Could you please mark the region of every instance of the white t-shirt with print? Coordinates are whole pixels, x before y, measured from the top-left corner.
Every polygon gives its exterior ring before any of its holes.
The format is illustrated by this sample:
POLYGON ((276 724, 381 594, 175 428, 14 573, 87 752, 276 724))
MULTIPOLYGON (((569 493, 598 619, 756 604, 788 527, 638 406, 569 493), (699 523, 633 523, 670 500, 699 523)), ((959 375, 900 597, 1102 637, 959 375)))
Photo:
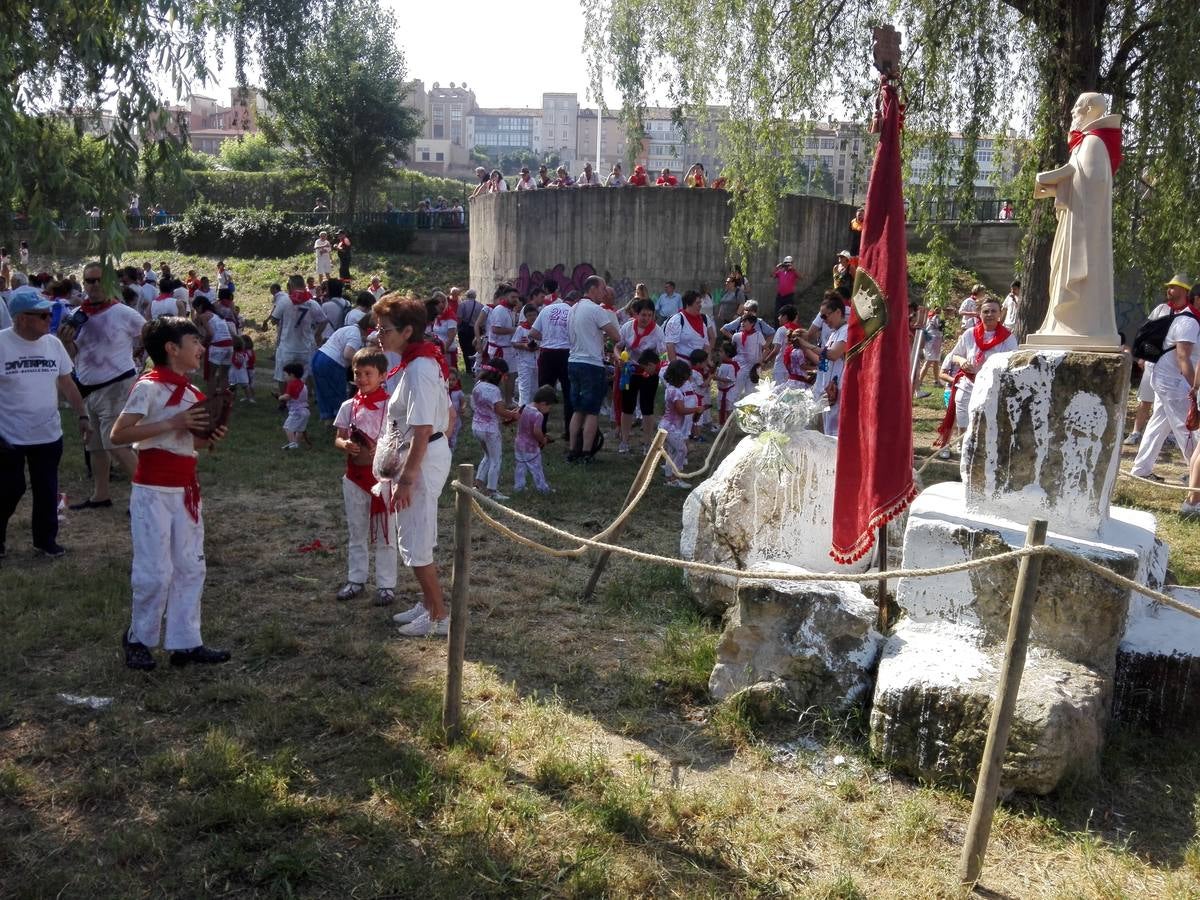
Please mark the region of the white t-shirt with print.
POLYGON ((34 341, 23 340, 11 327, 0 331, 0 437, 14 446, 34 445, 54 442, 62 436, 61 418, 58 406, 57 377, 72 373, 73 363, 63 344, 55 335, 47 334, 34 341))
POLYGON ((566 302, 560 299, 544 307, 539 313, 534 323, 534 330, 538 331, 542 338, 540 345, 542 349, 553 350, 570 349, 570 343, 568 327, 571 308, 566 302))
POLYGON ((310 299, 300 304, 294 304, 287 293, 281 291, 276 297, 271 317, 278 322, 279 338, 278 350, 290 354, 298 354, 306 351, 310 352, 316 349, 316 334, 319 326, 323 326, 326 320, 320 305, 315 300, 310 299))
POLYGON ((103 383, 133 369, 133 346, 142 339, 142 328, 146 323, 136 310, 122 304, 113 304, 97 314, 91 314, 76 333, 76 376, 81 384, 91 385, 103 383))
POLYGON ((502 393, 499 386, 480 379, 472 389, 471 400, 473 412, 472 426, 475 430, 497 434, 500 430, 500 422, 495 409, 495 404, 502 401, 502 393))
POLYGON ((682 401, 685 406, 690 406, 690 391, 685 391, 684 387, 676 387, 668 384, 665 388, 664 400, 665 404, 662 425, 666 431, 676 434, 687 434, 690 430, 691 415, 682 415, 675 410, 676 401, 682 401))

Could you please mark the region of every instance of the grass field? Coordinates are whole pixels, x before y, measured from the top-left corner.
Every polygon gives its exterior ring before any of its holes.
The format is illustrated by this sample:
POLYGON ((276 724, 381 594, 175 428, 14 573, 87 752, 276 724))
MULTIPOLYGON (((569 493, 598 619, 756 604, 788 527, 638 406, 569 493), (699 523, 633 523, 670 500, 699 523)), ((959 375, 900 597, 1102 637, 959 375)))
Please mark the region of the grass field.
MULTIPOLYGON (((762 734, 706 698, 718 626, 697 616, 676 571, 614 561, 594 603, 579 600, 588 566, 535 555, 475 525, 466 678, 467 741, 449 748, 438 731, 445 642, 397 638, 387 610, 332 599, 345 574, 339 455, 313 425, 314 450, 283 453, 279 414, 265 399, 266 353, 260 353, 258 405, 237 404, 228 441, 201 459, 209 568, 204 611, 206 641, 233 650, 233 662, 207 670, 126 671, 118 639, 129 618, 127 484, 117 484, 114 509, 70 514, 59 539, 71 552, 57 563, 35 560, 28 549, 28 504, 12 523, 0 592, 0 897, 792 897, 837 898, 958 896, 955 871, 970 799, 891 776, 867 758, 860 722, 802 721, 762 734), (65 701, 62 694, 112 698, 109 707, 95 711, 65 701), (302 553, 316 539, 328 550, 302 553)), ((1109 745, 1100 780, 1071 786, 1050 800, 1017 799, 998 813, 984 883, 995 898, 1200 897, 1200 845, 1195 838, 1200 779, 1191 742, 1120 733, 1109 745)), ((511 505, 578 532, 596 532, 611 520, 641 457, 610 454, 590 469, 567 467, 552 444, 546 470, 556 494, 515 497, 511 505)), ((658 553, 676 555, 683 494, 658 480, 632 519, 622 541, 658 553)), ((1156 509, 1179 581, 1200 581, 1194 529, 1172 514, 1178 498, 1123 486, 1118 500, 1156 509)), ((62 484, 72 499, 87 493, 79 444, 69 435, 62 484)), ((452 523, 446 491, 440 533, 448 586, 452 523)), ((918 407, 918 445, 939 414, 933 402, 918 407)), ((455 462, 479 460, 467 429, 455 462)))

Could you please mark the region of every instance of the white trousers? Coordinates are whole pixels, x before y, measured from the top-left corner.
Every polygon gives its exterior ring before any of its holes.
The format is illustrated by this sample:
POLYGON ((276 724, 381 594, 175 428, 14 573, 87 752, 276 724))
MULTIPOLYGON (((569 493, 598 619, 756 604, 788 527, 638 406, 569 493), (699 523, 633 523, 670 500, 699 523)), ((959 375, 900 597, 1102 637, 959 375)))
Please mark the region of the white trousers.
POLYGON ((419 476, 413 488, 411 503, 408 507, 395 512, 399 559, 405 566, 420 567, 433 564, 438 535, 437 518, 439 497, 449 476, 451 467, 451 452, 445 438, 429 443, 425 457, 422 461, 419 476))
POLYGON ((524 491, 527 472, 537 490, 544 493, 550 490, 543 471, 541 451, 533 453, 515 453, 514 487, 515 491, 524 491))
POLYGON ((500 475, 502 456, 502 441, 501 434, 497 431, 483 431, 473 428, 473 434, 484 450, 484 455, 477 469, 475 477, 479 481, 485 484, 488 490, 495 491, 498 485, 500 475))
POLYGON ((1185 459, 1190 461, 1196 442, 1196 435, 1186 429, 1186 419, 1190 406, 1190 395, 1186 388, 1186 383, 1181 379, 1179 383, 1185 390, 1160 389, 1156 388, 1153 409, 1138 447, 1138 451, 1131 469, 1132 474, 1143 477, 1151 474, 1166 436, 1173 433, 1179 448, 1185 459))
POLYGON ((378 526, 375 541, 371 536, 371 495, 343 476, 343 494, 348 533, 348 581, 363 584, 368 581, 370 550, 374 546, 375 554, 375 583, 377 588, 394 588, 397 581, 397 541, 386 530, 392 526, 390 519, 385 528, 381 521, 378 526))
POLYGON ((203 521, 195 522, 185 508, 183 490, 164 490, 133 484, 130 495, 130 517, 133 549, 131 579, 132 605, 130 639, 152 648, 159 645, 164 611, 166 615, 166 635, 162 643, 165 650, 184 650, 201 646, 201 596, 206 575, 203 521))
POLYGON ((528 360, 522 357, 518 364, 517 373, 518 401, 519 405, 526 405, 532 402, 533 395, 537 388, 537 362, 536 355, 532 355, 528 360))
MULTIPOLYGON (((664 446, 667 454, 674 466, 681 472, 686 469, 688 449, 688 433, 668 429, 664 446)), ((664 461, 663 468, 667 479, 673 479, 677 477, 675 470, 664 461)))

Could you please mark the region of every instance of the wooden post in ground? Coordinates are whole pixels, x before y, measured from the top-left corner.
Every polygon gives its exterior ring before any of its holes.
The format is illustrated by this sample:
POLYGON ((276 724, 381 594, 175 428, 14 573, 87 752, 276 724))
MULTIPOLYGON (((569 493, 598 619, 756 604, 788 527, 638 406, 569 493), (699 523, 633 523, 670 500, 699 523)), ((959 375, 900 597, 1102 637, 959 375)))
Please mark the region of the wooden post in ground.
POLYGON ((886 574, 888 566, 888 527, 885 523, 880 525, 877 532, 878 562, 880 577, 877 583, 877 590, 878 626, 880 633, 886 634, 889 627, 889 605, 890 601, 886 574))
MULTIPOLYGON (((1002 766, 1026 658, 1029 632, 1040 573, 1042 555, 1034 555, 1021 558, 1010 618, 1004 658, 979 775, 970 819, 960 861, 959 872, 961 883, 972 886, 978 881, 989 839, 1002 771, 1002 766)), ((1025 546, 1039 546, 1044 544, 1047 530, 1047 520, 1034 519, 1029 522, 1025 546)))
MULTIPOLYGON (((460 491, 455 491, 455 537, 450 608, 447 672, 442 717, 442 724, 448 740, 453 742, 459 737, 461 728, 462 680, 465 650, 470 569, 471 497, 460 491)), ((457 482, 468 487, 474 486, 474 465, 461 463, 458 467, 457 482)))
MULTIPOLYGON (((666 431, 660 428, 656 434, 621 507, 622 512, 626 509, 637 491, 644 477, 653 477, 647 470, 653 468, 666 438, 666 431)), ((609 551, 601 551, 595 563, 587 584, 583 593, 583 600, 591 599, 600 578, 608 563, 610 555, 609 551)), ((622 530, 619 526, 609 537, 610 542, 618 536, 622 530)))

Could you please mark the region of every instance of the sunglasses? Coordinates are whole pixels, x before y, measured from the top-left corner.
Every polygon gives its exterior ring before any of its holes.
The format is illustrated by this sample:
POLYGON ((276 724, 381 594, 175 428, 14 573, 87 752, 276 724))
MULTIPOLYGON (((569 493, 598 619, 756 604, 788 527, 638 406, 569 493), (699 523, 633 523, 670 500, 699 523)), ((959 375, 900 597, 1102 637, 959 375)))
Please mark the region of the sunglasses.
POLYGON ((52 319, 52 313, 48 312, 37 312, 35 313, 24 313, 27 315, 46 321, 52 319))
POLYGON ((101 282, 103 278, 99 277, 89 278, 85 277, 82 281, 86 284, 96 284, 101 282))

